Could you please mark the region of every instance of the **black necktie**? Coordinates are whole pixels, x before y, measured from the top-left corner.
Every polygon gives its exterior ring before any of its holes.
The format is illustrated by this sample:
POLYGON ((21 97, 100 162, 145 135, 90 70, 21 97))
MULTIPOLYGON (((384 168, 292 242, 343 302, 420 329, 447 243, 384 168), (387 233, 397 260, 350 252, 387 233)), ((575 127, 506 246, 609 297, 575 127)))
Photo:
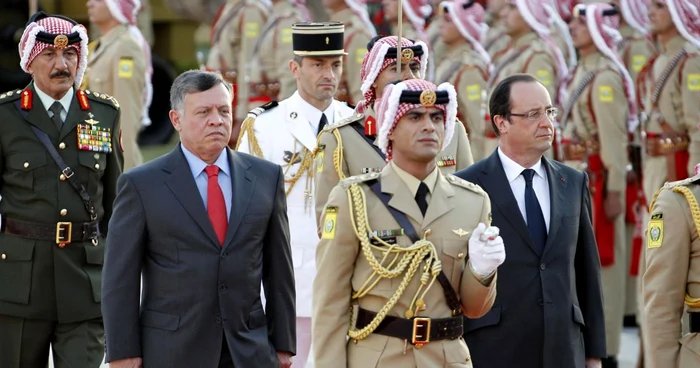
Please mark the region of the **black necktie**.
POLYGON ((543 251, 547 238, 547 230, 542 211, 533 187, 533 178, 536 172, 532 169, 524 169, 522 174, 526 181, 525 196, 525 203, 528 229, 540 253, 543 251))
POLYGON ((318 129, 317 134, 319 134, 328 123, 327 117, 326 117, 325 113, 322 113, 322 115, 318 125, 318 129))
POLYGON ((415 195, 415 199, 423 216, 425 216, 425 214, 427 210, 428 204, 427 199, 427 195, 429 191, 428 186, 423 182, 421 182, 415 195))
POLYGON ((59 131, 61 130, 63 123, 63 122, 60 116, 60 113, 62 109, 62 105, 57 101, 55 101, 51 106, 49 109, 53 114, 52 118, 51 119, 54 123, 59 131))

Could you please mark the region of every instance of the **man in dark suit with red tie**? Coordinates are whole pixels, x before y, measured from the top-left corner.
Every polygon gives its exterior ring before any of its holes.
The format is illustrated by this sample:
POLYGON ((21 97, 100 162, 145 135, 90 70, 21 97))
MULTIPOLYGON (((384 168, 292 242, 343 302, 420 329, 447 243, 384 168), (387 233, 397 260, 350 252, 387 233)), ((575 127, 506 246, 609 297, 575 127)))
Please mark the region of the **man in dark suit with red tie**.
POLYGON ((507 248, 508 258, 499 268, 499 280, 496 299, 492 308, 486 315, 477 319, 465 318, 465 339, 471 350, 474 368, 598 368, 606 354, 600 263, 591 222, 591 206, 587 174, 542 156, 553 145, 553 122, 557 112, 545 87, 529 74, 516 74, 503 80, 493 90, 489 103, 493 129, 500 137, 499 148, 485 159, 455 175, 479 185, 488 193, 492 203, 492 225, 498 227, 507 248))
POLYGON ((107 344, 107 359, 111 367, 165 367, 174 368, 205 367, 255 367, 268 368, 289 367, 296 348, 295 327, 295 289, 282 169, 277 165, 227 148, 232 125, 231 86, 215 73, 190 71, 179 76, 172 85, 170 118, 182 142, 169 154, 128 171, 120 177, 107 243, 103 276, 103 311, 107 344), (265 288, 266 306, 264 310, 260 296, 261 282, 265 288), (139 304, 140 279, 143 278, 143 295, 139 304))

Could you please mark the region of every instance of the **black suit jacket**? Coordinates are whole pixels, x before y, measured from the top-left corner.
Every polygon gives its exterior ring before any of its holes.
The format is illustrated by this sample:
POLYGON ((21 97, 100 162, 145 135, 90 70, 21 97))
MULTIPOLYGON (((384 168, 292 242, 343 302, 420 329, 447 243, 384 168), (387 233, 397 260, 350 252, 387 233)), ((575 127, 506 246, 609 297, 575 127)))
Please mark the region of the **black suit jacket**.
POLYGON ((107 361, 142 356, 144 367, 218 367, 224 333, 235 367, 278 368, 276 351, 295 352, 295 291, 283 176, 279 166, 246 154, 227 150, 232 174, 232 204, 228 230, 223 248, 217 239, 185 157, 179 144, 171 153, 128 171, 119 178, 117 195, 107 241, 103 280, 103 312, 107 345, 107 361), (260 298, 261 280, 266 292, 266 311, 262 306, 260 298), (139 287, 143 276, 142 302, 139 307, 139 287))
POLYGON ((497 296, 492 310, 480 319, 465 319, 465 338, 472 354, 474 368, 585 368, 585 357, 605 357, 605 333, 599 256, 591 223, 591 206, 587 174, 543 157, 542 162, 547 172, 551 204, 550 225, 546 245, 541 254, 537 251, 507 179, 497 150, 487 158, 456 174, 462 178, 479 185, 488 193, 492 203, 492 225, 499 227, 506 249, 506 261, 498 268, 497 296))

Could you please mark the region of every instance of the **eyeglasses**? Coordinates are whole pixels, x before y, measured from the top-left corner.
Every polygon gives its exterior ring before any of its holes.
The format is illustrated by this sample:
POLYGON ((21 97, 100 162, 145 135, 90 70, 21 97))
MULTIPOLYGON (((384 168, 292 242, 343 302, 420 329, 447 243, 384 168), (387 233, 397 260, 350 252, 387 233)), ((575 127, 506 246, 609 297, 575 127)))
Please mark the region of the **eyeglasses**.
POLYGON ((508 113, 509 116, 524 117, 532 121, 539 121, 542 117, 544 113, 549 120, 553 120, 557 117, 558 113, 558 109, 554 107, 543 110, 539 110, 531 111, 525 114, 508 113))

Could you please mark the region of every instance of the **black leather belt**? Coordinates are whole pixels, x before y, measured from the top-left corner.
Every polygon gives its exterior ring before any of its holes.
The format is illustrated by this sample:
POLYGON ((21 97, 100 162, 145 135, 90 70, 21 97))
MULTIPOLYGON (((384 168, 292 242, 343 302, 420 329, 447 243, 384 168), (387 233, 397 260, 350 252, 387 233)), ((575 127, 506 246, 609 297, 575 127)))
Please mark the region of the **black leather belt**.
POLYGON ((690 312, 689 315, 689 329, 691 333, 700 333, 700 312, 690 312))
MULTIPOLYGON (((463 333, 463 317, 459 316, 439 319, 435 319, 424 317, 415 317, 410 319, 406 319, 393 316, 386 316, 373 333, 397 338, 409 341, 412 345, 421 346, 433 341, 460 338, 463 333)), ((356 324, 358 329, 370 324, 376 315, 376 313, 359 308, 356 324)))
POLYGON ((30 222, 8 218, 3 220, 5 234, 23 237, 36 240, 49 241, 54 241, 61 247, 74 242, 82 242, 97 239, 100 233, 98 221, 80 223, 64 222, 60 222, 53 224, 49 224, 30 222))

